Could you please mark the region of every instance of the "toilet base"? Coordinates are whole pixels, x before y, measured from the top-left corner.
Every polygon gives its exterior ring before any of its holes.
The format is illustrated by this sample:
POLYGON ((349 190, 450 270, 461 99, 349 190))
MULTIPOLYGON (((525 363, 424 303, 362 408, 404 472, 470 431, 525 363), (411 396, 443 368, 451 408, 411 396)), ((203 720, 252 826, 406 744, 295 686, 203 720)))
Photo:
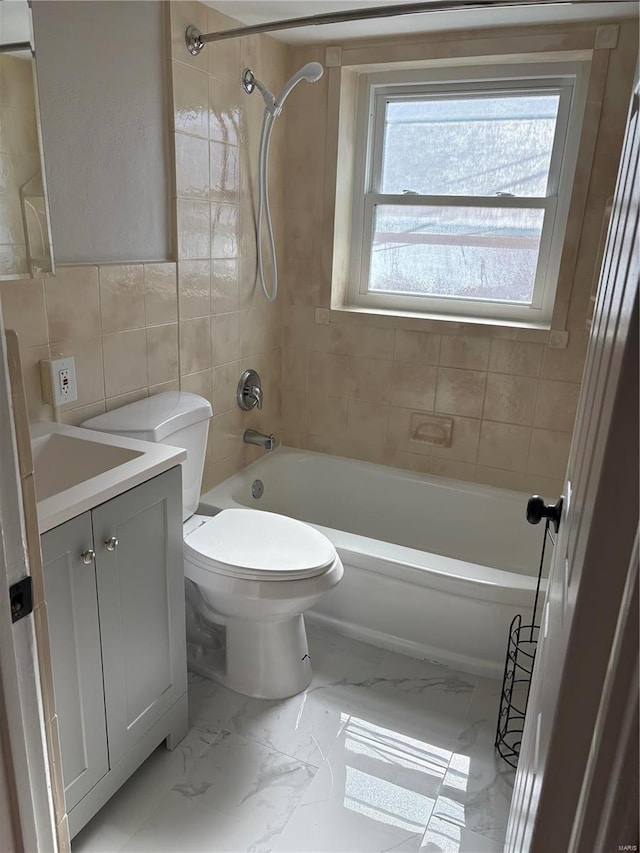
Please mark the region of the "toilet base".
POLYGON ((211 648, 195 643, 188 643, 188 667, 193 671, 210 678, 239 693, 256 698, 280 699, 295 695, 306 689, 312 679, 312 671, 303 616, 299 615, 283 621, 259 622, 226 617, 226 646, 224 650, 211 648))

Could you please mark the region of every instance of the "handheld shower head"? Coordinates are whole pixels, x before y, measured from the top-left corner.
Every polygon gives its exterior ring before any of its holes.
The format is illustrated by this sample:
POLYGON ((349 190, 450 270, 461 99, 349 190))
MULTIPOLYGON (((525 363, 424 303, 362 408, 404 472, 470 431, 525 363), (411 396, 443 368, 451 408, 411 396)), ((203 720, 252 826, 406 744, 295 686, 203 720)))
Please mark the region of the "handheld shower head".
POLYGON ((257 79, 249 68, 245 68, 242 75, 242 85, 245 91, 250 94, 257 88, 262 95, 268 110, 275 115, 276 104, 276 100, 272 92, 268 89, 257 79))
POLYGON ((311 62, 306 64, 295 73, 285 84, 275 101, 276 115, 280 112, 286 99, 295 86, 302 80, 310 82, 316 82, 321 78, 324 72, 323 66, 318 62, 311 62))

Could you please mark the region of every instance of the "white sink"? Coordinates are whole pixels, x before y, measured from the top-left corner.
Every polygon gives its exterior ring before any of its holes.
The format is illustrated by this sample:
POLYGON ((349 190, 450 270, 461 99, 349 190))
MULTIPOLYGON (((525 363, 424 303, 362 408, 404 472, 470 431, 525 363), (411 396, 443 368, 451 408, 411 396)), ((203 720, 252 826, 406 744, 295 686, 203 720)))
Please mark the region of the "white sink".
POLYGON ((55 423, 43 422, 31 424, 32 450, 40 534, 175 466, 186 458, 186 450, 55 423))
POLYGON ((107 445, 62 433, 55 433, 33 440, 32 445, 36 491, 39 500, 44 500, 136 458, 143 455, 143 451, 107 445))

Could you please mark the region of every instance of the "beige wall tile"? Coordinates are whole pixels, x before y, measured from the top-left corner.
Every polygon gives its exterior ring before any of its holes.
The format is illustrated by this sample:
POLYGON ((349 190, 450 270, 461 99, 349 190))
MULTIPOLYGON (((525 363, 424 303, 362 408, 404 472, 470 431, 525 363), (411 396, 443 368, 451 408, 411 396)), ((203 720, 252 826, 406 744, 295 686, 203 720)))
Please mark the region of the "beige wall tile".
POLYGON ((149 397, 153 396, 160 393, 171 392, 176 392, 180 390, 180 382, 178 378, 170 381, 160 383, 155 385, 149 385, 148 392, 149 397))
POLYGON ((420 473, 426 473, 429 457, 422 455, 394 449, 386 445, 382 451, 380 463, 396 468, 413 471, 420 473))
POLYGON ((311 330, 313 310, 307 307, 285 305, 281 307, 283 322, 283 336, 282 338, 283 346, 301 350, 304 349, 309 349, 309 342, 311 330))
POLYGON ((177 309, 177 296, 176 263, 153 263, 144 265, 145 293, 145 309, 147 325, 162 325, 176 322, 178 318, 177 309))
POLYGON ((217 203, 211 203, 211 258, 219 259, 237 258, 239 254, 239 209, 237 204, 217 203))
POLYGON ((580 389, 579 385, 572 383, 558 382, 542 379, 539 384, 539 388, 535 411, 534 426, 549 429, 553 429, 571 432, 573 429, 580 389))
POLYGON ((527 427, 516 425, 496 423, 489 421, 482 421, 477 461, 479 465, 516 471, 525 471, 531 434, 531 430, 527 427))
POLYGON ((563 477, 554 478, 544 477, 530 472, 524 475, 525 484, 524 489, 531 494, 537 494, 542 496, 546 501, 555 503, 558 498, 562 493, 563 489, 563 477))
POLYGON ((99 337, 101 331, 98 274, 98 268, 94 266, 80 266, 76 267, 58 267, 56 276, 45 279, 45 296, 50 340, 57 341, 99 337))
MULTIPOLYGON (((213 404, 212 379, 212 369, 206 370, 180 377, 180 390, 196 394, 208 400, 213 404)), ((211 433, 211 423, 209 429, 211 433)))
POLYGON ((81 426, 84 421, 102 414, 106 411, 105 400, 100 401, 67 411, 66 409, 61 412, 61 422, 73 426, 81 426))
POLYGON ((175 133, 176 191, 178 198, 209 200, 209 186, 210 182, 209 145, 208 139, 191 136, 183 133, 175 133))
POLYGON ((180 372, 182 376, 210 369, 212 362, 210 319, 206 317, 182 321, 180 325, 180 372))
POLYGON ((211 318, 212 364, 216 365, 239 360, 239 312, 233 312, 226 314, 220 314, 211 318))
MULTIPOLYGON (((239 39, 229 39, 215 43, 215 50, 208 50, 208 66, 209 74, 237 85, 240 78, 240 47, 241 43, 239 39)), ((235 20, 213 9, 208 9, 207 32, 214 32, 239 26, 235 20)))
POLYGON ((21 347, 28 347, 45 345, 49 342, 45 300, 44 284, 42 279, 28 280, 6 281, 0 282, 0 294, 4 327, 8 329, 12 329, 17 333, 21 347))
POLYGON ((475 465, 465 462, 435 457, 429 457, 427 467, 427 472, 432 475, 454 479, 473 481, 475 474, 475 465))
POLYGON ((571 441, 571 434, 564 432, 534 428, 532 434, 528 465, 527 470, 537 475, 546 477, 563 479, 565 474, 571 441))
POLYGON ((204 259, 210 257, 211 239, 211 225, 210 204, 206 202, 187 199, 178 199, 177 203, 178 253, 178 259, 204 259))
POLYGON ((145 321, 144 269, 142 265, 138 264, 100 266, 99 271, 99 281, 102 330, 104 334, 145 327, 145 321))
POLYGON ((486 370, 488 364, 491 339, 475 336, 455 336, 443 335, 441 341, 439 362, 441 366, 479 370, 486 370))
POLYGON ((545 348, 542 365, 541 376, 546 379, 561 381, 580 383, 582 379, 584 364, 588 341, 588 333, 584 331, 571 331, 568 346, 566 350, 545 348))
POLYGON ((321 436, 329 440, 344 439, 346 434, 347 408, 347 398, 325 396, 318 393, 309 394, 308 417, 307 428, 309 435, 321 436))
POLYGON ((202 32, 208 32, 208 10, 205 5, 195 0, 182 0, 169 3, 170 17, 171 56, 181 63, 190 65, 203 71, 207 71, 208 65, 208 52, 206 48, 198 55, 194 56, 187 51, 185 44, 185 30, 190 25, 194 25, 202 32))
POLYGON ((213 384, 213 398, 214 412, 217 414, 227 411, 237 406, 237 389, 241 374, 240 368, 237 362, 232 362, 214 367, 212 372, 213 384))
POLYGON ((483 417, 495 421, 525 425, 530 425, 533 421, 538 383, 537 379, 532 378, 489 373, 487 379, 483 417))
POLYGON ((434 446, 430 447, 430 453, 432 457, 471 463, 476 462, 481 425, 481 420, 455 416, 453 420, 452 440, 450 447, 442 447, 434 446))
POLYGON ((353 326, 351 333, 351 352, 354 356, 392 359, 394 350, 394 333, 393 329, 386 329, 373 326, 353 326))
POLYGON ((190 261, 179 261, 178 266, 178 283, 180 318, 183 320, 210 316, 211 310, 211 272, 210 267, 212 263, 208 260, 194 260, 190 261))
POLYGON ((506 373, 527 376, 538 376, 544 347, 540 344, 506 340, 497 340, 493 339, 489 361, 489 371, 499 373, 506 373))
POLYGON ((240 409, 236 408, 213 417, 210 426, 212 441, 212 462, 218 462, 234 454, 241 452, 243 448, 242 438, 244 430, 244 426, 241 417, 242 413, 240 409))
POLYGON ((144 388, 148 385, 147 362, 146 331, 142 329, 116 333, 103 336, 103 352, 105 376, 105 389, 107 398, 118 396, 140 389, 144 388))
POLYGON ((486 374, 482 372, 449 368, 438 368, 438 375, 435 408, 439 412, 476 417, 481 416, 486 382, 486 374))
POLYGON ((173 324, 149 327, 146 331, 147 337, 148 381, 149 385, 154 385, 170 381, 178 378, 178 324, 173 324))
POLYGON ((387 436, 386 444, 388 448, 398 451, 402 451, 416 455, 428 456, 432 447, 423 443, 412 441, 411 420, 415 410, 391 406, 389 408, 387 436))
POLYGON ((350 440, 367 445, 382 445, 386 438, 388 419, 388 408, 385 404, 350 399, 348 403, 347 418, 347 433, 350 440))
POLYGON ((64 405, 63 410, 73 409, 105 399, 104 373, 102 344, 99 338, 91 340, 81 340, 58 342, 51 346, 51 357, 68 356, 73 356, 75 360, 78 397, 75 402, 64 405))
POLYGON ((393 362, 388 360, 368 358, 354 358, 350 359, 348 396, 353 399, 382 403, 388 403, 391 386, 393 362))
POLYGON ((351 327, 347 325, 337 325, 332 323, 327 325, 317 324, 312 321, 309 330, 309 336, 308 345, 310 349, 320 352, 332 352, 342 354, 349 354, 351 350, 351 327))
POLYGON ((308 385, 308 369, 309 355, 307 350, 296 350, 287 348, 282 350, 282 375, 281 380, 283 389, 294 391, 298 391, 306 393, 308 385))
POLYGON ((207 139, 209 134, 209 104, 208 75, 199 70, 174 61, 172 65, 173 79, 174 117, 174 130, 207 139))
POLYGON ((228 144, 241 145, 245 138, 245 131, 242 106, 240 98, 244 93, 238 83, 231 84, 216 78, 209 78, 209 138, 213 141, 217 141, 228 144))
POLYGON ((148 396, 148 388, 143 388, 135 391, 109 398, 106 401, 106 411, 111 411, 121 407, 145 398, 148 396))
POLYGON ((209 160, 209 194, 211 201, 227 202, 235 204, 239 203, 239 188, 240 184, 239 163, 239 151, 236 145, 228 145, 215 141, 210 141, 209 160))
POLYGON ((395 360, 417 364, 434 365, 438 363, 441 339, 440 335, 416 331, 410 331, 398 329, 395 333, 395 347, 394 356, 395 360))
POLYGON ((423 410, 430 410, 434 408, 437 379, 437 367, 414 365, 404 362, 393 362, 390 397, 391 405, 409 408, 414 407, 423 410))
POLYGON ((489 467, 477 465, 475 475, 475 480, 480 483, 498 488, 520 491, 524 490, 524 486, 526 475, 521 472, 489 467))
POLYGON ((211 263, 211 313, 216 314, 227 313, 237 311, 239 306, 239 259, 213 259, 211 263))
POLYGON ((50 420, 52 416, 52 411, 50 406, 44 403, 42 396, 42 390, 40 366, 40 360, 49 358, 50 352, 48 347, 21 348, 20 353, 29 420, 50 420))
POLYGON ((306 392, 294 393, 284 390, 281 402, 281 408, 282 424, 286 426, 286 430, 294 434, 305 434, 307 427, 307 401, 306 392))
POLYGON ((309 358, 309 380, 310 396, 335 397, 345 397, 347 393, 349 372, 349 358, 342 354, 311 352, 309 358))

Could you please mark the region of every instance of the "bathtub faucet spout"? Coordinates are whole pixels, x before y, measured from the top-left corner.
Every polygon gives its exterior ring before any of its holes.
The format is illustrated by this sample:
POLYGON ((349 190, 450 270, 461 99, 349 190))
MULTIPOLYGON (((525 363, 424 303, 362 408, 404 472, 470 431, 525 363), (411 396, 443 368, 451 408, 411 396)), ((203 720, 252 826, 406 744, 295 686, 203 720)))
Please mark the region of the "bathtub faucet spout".
POLYGON ((243 440, 245 443, 255 445, 261 447, 268 452, 274 450, 276 443, 276 437, 272 434, 267 435, 252 429, 246 429, 243 436, 243 440))

